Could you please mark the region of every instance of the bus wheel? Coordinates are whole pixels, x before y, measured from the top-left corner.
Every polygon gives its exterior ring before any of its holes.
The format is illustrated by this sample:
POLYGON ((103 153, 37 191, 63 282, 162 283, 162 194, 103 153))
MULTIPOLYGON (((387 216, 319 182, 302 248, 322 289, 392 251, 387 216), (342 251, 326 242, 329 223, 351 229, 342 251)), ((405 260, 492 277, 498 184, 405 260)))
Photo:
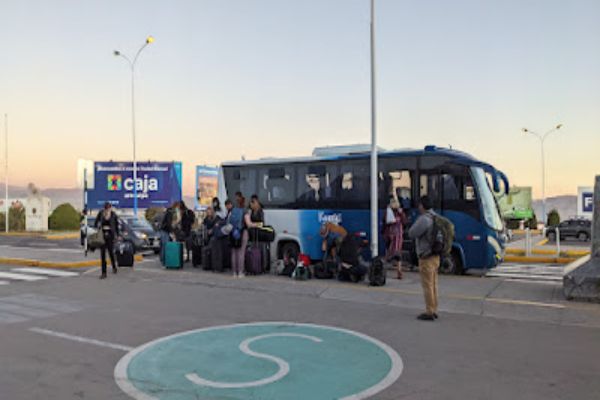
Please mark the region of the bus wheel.
POLYGON ((299 246, 293 242, 288 242, 283 244, 280 251, 280 256, 286 264, 289 262, 297 263, 300 252, 299 246))
POLYGON ((440 272, 443 274, 449 275, 453 274, 458 275, 462 275, 464 271, 461 259, 458 253, 452 252, 450 256, 444 257, 441 262, 440 268, 440 272))

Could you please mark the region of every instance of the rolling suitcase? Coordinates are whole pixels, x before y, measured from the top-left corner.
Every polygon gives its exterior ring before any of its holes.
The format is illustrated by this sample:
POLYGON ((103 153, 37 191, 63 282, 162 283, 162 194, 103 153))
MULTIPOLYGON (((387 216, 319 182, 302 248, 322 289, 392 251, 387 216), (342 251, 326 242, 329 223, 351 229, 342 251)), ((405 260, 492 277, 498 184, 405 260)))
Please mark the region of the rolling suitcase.
POLYGON ((119 267, 133 267, 134 263, 134 245, 130 242, 126 241, 124 242, 119 242, 116 247, 116 250, 115 254, 117 263, 119 267))
POLYGON ((201 259, 202 263, 202 269, 205 270, 212 270, 212 257, 211 253, 212 251, 211 246, 207 245, 202 247, 202 255, 201 259))
POLYGON ((245 261, 245 269, 247 274, 252 275, 259 275, 263 273, 263 269, 262 254, 260 247, 256 244, 250 244, 246 250, 245 261))
POLYGON ((196 268, 202 264, 202 257, 203 247, 198 245, 194 243, 193 242, 191 250, 192 254, 192 266, 196 268))
POLYGON ((165 246, 165 267, 168 269, 179 269, 183 267, 183 243, 174 241, 172 242, 167 242, 165 246))
POLYGON ((224 251, 223 240, 219 239, 213 239, 210 244, 211 250, 211 261, 212 269, 217 272, 222 272, 224 269, 224 251))

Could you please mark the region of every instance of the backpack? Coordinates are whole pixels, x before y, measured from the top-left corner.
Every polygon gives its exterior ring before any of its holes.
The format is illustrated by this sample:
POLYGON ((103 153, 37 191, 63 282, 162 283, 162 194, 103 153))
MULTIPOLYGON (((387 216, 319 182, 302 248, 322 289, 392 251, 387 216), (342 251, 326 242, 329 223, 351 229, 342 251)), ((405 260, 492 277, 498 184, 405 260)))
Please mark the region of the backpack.
POLYGON ((311 278, 309 269, 301 263, 296 266, 296 267, 293 272, 291 277, 295 280, 307 280, 311 278))
POLYGON ((314 272, 315 278, 320 279, 332 279, 335 277, 336 269, 336 265, 334 261, 328 261, 314 265, 314 272))
POLYGON ((373 260, 371 265, 369 269, 368 277, 370 286, 384 286, 386 283, 386 273, 385 268, 383 262, 381 258, 378 257, 373 260))
POLYGON ((437 214, 431 215, 433 221, 431 237, 431 254, 434 255, 447 256, 451 253, 452 245, 453 244, 455 235, 454 226, 447 218, 437 214))
POLYGON ((243 226, 243 215, 244 211, 240 208, 234 208, 231 212, 229 222, 232 226, 232 231, 231 229, 230 235, 231 243, 232 247, 237 248, 241 247, 242 232, 243 226))

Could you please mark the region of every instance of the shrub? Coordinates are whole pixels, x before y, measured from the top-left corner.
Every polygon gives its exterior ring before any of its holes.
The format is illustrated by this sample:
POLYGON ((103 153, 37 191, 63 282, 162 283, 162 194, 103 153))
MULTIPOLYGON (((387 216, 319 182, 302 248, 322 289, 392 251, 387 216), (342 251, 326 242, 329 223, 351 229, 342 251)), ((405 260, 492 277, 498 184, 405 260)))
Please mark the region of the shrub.
POLYGON ((65 203, 58 206, 52 213, 49 218, 49 230, 75 230, 79 229, 80 223, 80 214, 70 203, 65 203))
MULTIPOLYGON (((22 207, 11 207, 9 210, 9 231, 24 231, 26 226, 25 217, 25 209, 22 207)), ((5 213, 0 213, 0 231, 5 231, 5 213)))
POLYGON ((533 213, 532 218, 528 220, 527 226, 531 229, 538 229, 538 222, 537 217, 535 213, 533 213))
POLYGON ((547 226, 555 226, 559 224, 560 222, 560 216, 557 210, 556 209, 552 209, 548 214, 547 219, 547 226))

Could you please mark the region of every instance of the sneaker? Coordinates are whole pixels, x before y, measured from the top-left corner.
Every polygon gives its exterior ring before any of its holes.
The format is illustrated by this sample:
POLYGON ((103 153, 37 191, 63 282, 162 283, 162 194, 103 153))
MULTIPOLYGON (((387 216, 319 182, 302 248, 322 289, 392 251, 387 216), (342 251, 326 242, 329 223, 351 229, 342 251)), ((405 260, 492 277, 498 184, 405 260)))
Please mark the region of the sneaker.
POLYGON ((434 315, 429 314, 425 313, 421 313, 417 318, 418 320, 427 321, 435 321, 435 319, 434 315))
POLYGON ((101 279, 106 279, 107 277, 107 275, 105 274, 100 274, 102 275, 98 278, 101 279))

